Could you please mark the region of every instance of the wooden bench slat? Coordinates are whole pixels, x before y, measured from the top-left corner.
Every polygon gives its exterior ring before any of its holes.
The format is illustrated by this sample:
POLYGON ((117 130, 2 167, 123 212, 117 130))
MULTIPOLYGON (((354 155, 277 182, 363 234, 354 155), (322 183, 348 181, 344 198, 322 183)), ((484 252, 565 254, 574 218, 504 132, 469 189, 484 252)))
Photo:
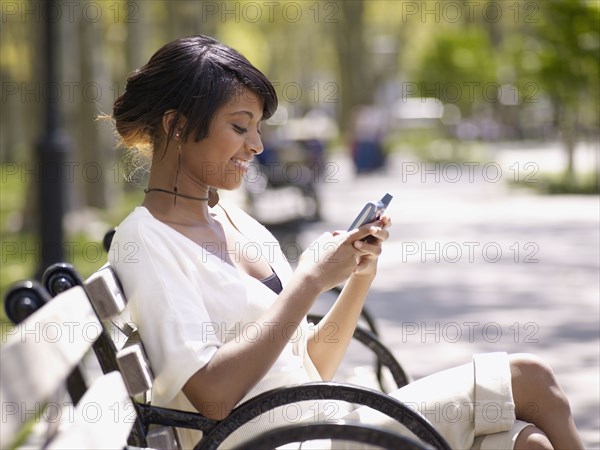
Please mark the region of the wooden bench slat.
POLYGON ((107 448, 116 449, 123 448, 129 434, 133 426, 136 417, 134 408, 121 376, 116 370, 95 380, 81 400, 75 410, 72 423, 62 430, 57 438, 53 440, 47 448, 52 449, 60 449, 107 448))
POLYGON ((91 347, 101 331, 102 327, 88 301, 84 290, 80 287, 75 287, 58 296, 51 302, 36 312, 12 331, 3 348, 1 357, 0 378, 4 393, 9 401, 17 399, 21 402, 38 402, 44 400, 55 391, 91 347), (44 370, 44 375, 39 377, 39 370, 44 370))
POLYGON ((89 299, 92 303, 100 320, 107 320, 121 313, 125 309, 126 301, 115 276, 109 266, 105 266, 90 276, 85 282, 86 289, 89 294, 89 299))
POLYGON ((4 421, 0 441, 2 448, 14 438, 14 433, 22 424, 23 413, 34 411, 60 387, 74 367, 79 363, 98 336, 102 328, 88 300, 85 291, 80 287, 75 287, 59 295, 12 330, 5 340, 0 357, 0 399, 4 421))
POLYGON ((126 346, 117 353, 117 362, 124 379, 126 385, 131 396, 136 396, 144 393, 151 389, 154 379, 143 349, 141 343, 136 343, 126 346))

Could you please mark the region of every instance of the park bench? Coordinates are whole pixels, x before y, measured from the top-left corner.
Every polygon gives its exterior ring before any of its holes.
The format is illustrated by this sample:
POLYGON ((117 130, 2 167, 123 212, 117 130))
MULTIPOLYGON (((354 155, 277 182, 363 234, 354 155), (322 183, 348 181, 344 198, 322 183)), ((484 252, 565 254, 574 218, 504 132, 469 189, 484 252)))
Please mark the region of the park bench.
MULTIPOLYGON (((162 448, 172 448, 177 445, 171 427, 191 428, 203 431, 203 436, 196 448, 217 448, 226 437, 242 425, 273 408, 298 402, 323 399, 343 401, 368 406, 387 414, 404 424, 420 438, 421 442, 384 430, 363 425, 323 423, 298 424, 272 430, 245 443, 239 448, 273 448, 286 443, 323 438, 340 438, 380 445, 386 448, 436 448, 445 449, 450 448, 427 421, 397 400, 379 392, 358 387, 336 383, 310 383, 266 392, 237 407, 222 421, 211 420, 197 413, 173 410, 154 406, 146 402, 152 383, 152 374, 141 343, 134 327, 115 319, 114 311, 121 311, 125 303, 125 297, 114 274, 109 266, 104 267, 87 280, 83 281, 72 267, 63 264, 47 269, 42 283, 49 288, 53 295, 69 291, 82 285, 96 311, 114 318, 104 326, 114 326, 128 335, 126 344, 119 350, 106 331, 94 342, 93 348, 103 371, 111 371, 116 367, 121 371, 136 413, 136 419, 129 437, 129 445, 162 448)), ((5 299, 5 307, 14 315, 25 302, 21 300, 28 295, 22 294, 5 299)))
POLYGON ((38 283, 26 282, 14 286, 9 295, 22 297, 23 307, 12 317, 18 322, 15 327, 3 334, 0 371, 0 402, 2 406, 2 420, 0 438, 0 448, 12 448, 18 445, 32 428, 45 427, 44 432, 38 435, 39 447, 54 449, 110 448, 116 449, 125 447, 135 418, 131 401, 120 373, 114 370, 101 376, 93 377, 88 372, 85 381, 82 360, 95 341, 102 324, 92 308, 82 287, 77 286, 56 296, 52 301, 48 302, 50 296, 38 283), (45 307, 36 310, 36 305, 47 303, 45 307), (126 415, 131 420, 122 420, 126 415))

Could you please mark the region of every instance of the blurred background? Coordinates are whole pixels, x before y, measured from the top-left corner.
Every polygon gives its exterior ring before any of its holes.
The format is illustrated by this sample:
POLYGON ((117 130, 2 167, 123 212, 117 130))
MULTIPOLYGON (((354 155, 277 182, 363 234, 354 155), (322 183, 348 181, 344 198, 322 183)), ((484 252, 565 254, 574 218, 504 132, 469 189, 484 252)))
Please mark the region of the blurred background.
POLYGON ((143 162, 129 159, 117 148, 110 123, 96 120, 99 115, 110 114, 113 100, 123 91, 127 75, 142 64, 164 43, 181 36, 200 33, 214 36, 242 52, 272 79, 281 102, 277 115, 270 120, 257 172, 250 176, 248 202, 260 219, 273 225, 307 219, 319 220, 318 183, 334 174, 331 155, 341 151, 351 158, 356 175, 386 168, 388 156, 401 153, 425 162, 495 162, 494 148, 514 142, 529 149, 544 148, 553 165, 509 168, 515 183, 536 179, 535 188, 549 192, 598 193, 599 62, 600 58, 599 9, 597 1, 480 1, 427 2, 409 1, 282 1, 278 2, 204 1, 92 1, 88 2, 2 1, 1 62, 2 89, 1 126, 3 269, 1 286, 46 264, 60 249, 50 248, 44 262, 36 256, 42 251, 35 238, 40 228, 39 184, 62 185, 66 236, 73 244, 63 249, 63 256, 101 258, 95 246, 76 246, 80 239, 98 242, 108 223, 117 223, 120 204, 128 211, 128 194, 140 195, 145 169, 143 162), (267 211, 274 204, 261 195, 269 187, 285 188, 295 184, 304 187, 299 199, 289 197, 286 208, 267 211), (47 79, 48 55, 51 59, 53 79, 47 79), (58 154, 58 160, 40 161, 48 153, 58 154), (46 21, 52 25, 52 35, 45 34, 46 21), (308 167, 312 172, 294 169, 308 167))
MULTIPOLYGON (((597 386, 581 396, 579 414, 588 429, 587 444, 598 447, 599 274, 598 269, 600 82, 600 2, 573 0, 512 1, 390 1, 368 0, 322 1, 90 1, 1 1, 0 44, 2 90, 0 143, 2 168, 0 219, 2 246, 0 288, 3 294, 10 282, 38 275, 51 262, 69 260, 87 276, 107 260, 101 243, 105 232, 119 223, 142 198, 147 165, 118 147, 110 121, 97 118, 111 112, 113 101, 124 91, 126 77, 167 41, 190 34, 209 34, 242 52, 273 81, 281 106, 264 127, 265 150, 248 175, 244 189, 230 196, 273 230, 292 261, 317 230, 346 227, 365 201, 373 201, 388 191, 394 193, 398 259, 382 259, 382 280, 374 295, 392 291, 414 298, 428 297, 434 306, 452 286, 456 272, 440 272, 444 267, 456 270, 456 253, 443 253, 444 245, 462 236, 462 251, 494 241, 514 263, 510 272, 499 275, 503 286, 520 284, 520 294, 510 297, 512 306, 533 301, 532 318, 549 304, 534 296, 548 294, 560 306, 576 297, 582 300, 569 310, 576 322, 584 315, 589 321, 568 326, 584 334, 546 334, 544 338, 591 346, 578 370, 564 366, 575 387, 581 380, 574 372, 586 370, 585 387, 597 386), (552 268, 528 278, 523 264, 528 256, 552 268), (444 279, 449 282, 426 295, 410 282, 434 283, 444 279), (426 256, 438 252, 433 270, 426 256), (548 280, 568 280, 554 287, 548 280)), ((469 282, 491 287, 488 256, 477 266, 466 266, 469 282)), ((492 317, 507 306, 494 297, 487 307, 492 317)), ((409 304, 401 317, 420 317, 418 306, 409 304)), ((427 310, 447 319, 449 311, 438 305, 427 310)), ((512 312, 507 327, 524 312, 512 312)), ((432 369, 423 360, 416 373, 432 369)), ((385 319, 389 303, 378 311, 385 319)), ((562 325, 547 322, 547 331, 562 325)))

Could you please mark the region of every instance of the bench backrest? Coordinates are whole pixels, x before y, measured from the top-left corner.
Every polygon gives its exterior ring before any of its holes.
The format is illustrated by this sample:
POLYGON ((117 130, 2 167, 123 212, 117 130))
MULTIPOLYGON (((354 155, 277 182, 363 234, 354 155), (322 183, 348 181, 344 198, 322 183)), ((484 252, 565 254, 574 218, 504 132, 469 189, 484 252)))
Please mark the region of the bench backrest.
MULTIPOLYGON (((113 330, 122 334, 126 339, 123 345, 118 350, 115 346, 119 340, 115 338, 110 344, 110 355, 103 352, 96 352, 101 365, 106 366, 114 359, 122 375, 128 391, 131 397, 145 403, 149 400, 154 377, 140 337, 135 324, 126 322, 118 316, 123 310, 126 304, 126 299, 118 278, 110 266, 106 264, 87 279, 84 283, 90 302, 97 312, 101 311, 105 319, 110 321, 110 325, 113 330)), ((152 425, 148 426, 139 422, 136 430, 137 436, 132 436, 131 442, 137 445, 147 445, 158 448, 179 448, 173 427, 158 425, 152 425)))
POLYGON ((154 378, 136 328, 133 324, 126 323, 117 316, 125 309, 126 299, 116 276, 109 265, 105 265, 88 278, 84 284, 91 303, 98 312, 102 319, 111 320, 111 324, 127 338, 123 347, 116 352, 116 361, 121 372, 129 392, 133 397, 145 394, 151 389, 154 378))
MULTIPOLYGON (((82 362, 88 351, 100 335, 103 328, 82 287, 77 286, 60 294, 2 336, 3 343, 0 358, 0 402, 2 406, 2 432, 0 436, 0 448, 6 448, 13 445, 20 431, 32 420, 39 423, 53 407, 53 418, 59 413, 62 420, 59 426, 42 446, 50 448, 124 448, 134 420, 122 420, 132 416, 133 407, 121 375, 117 371, 95 377, 81 398, 76 397, 71 403, 58 397, 63 393, 66 381, 73 372, 83 368, 82 362)), ((44 289, 32 284, 31 289, 44 289)), ((90 380, 94 374, 88 374, 90 380)))
MULTIPOLYGON (((211 448, 211 434, 219 442, 227 435, 218 430, 217 422, 194 413, 166 409, 138 403, 139 396, 148 392, 152 386, 153 378, 139 335, 134 324, 126 323, 118 317, 110 317, 110 324, 127 336, 126 342, 121 348, 112 340, 105 346, 100 342, 94 343, 94 349, 103 370, 113 365, 117 366, 123 375, 136 409, 139 414, 139 419, 134 427, 129 441, 131 445, 159 448, 176 448, 177 444, 173 427, 198 429, 206 434, 200 444, 211 448)), ((48 285, 50 291, 56 290, 46 281, 54 279, 58 290, 63 287, 67 289, 74 284, 80 283, 84 287, 90 302, 98 314, 109 316, 115 311, 121 312, 126 301, 118 279, 109 265, 105 265, 84 282, 72 267, 66 269, 71 281, 65 282, 66 278, 61 271, 47 271, 49 277, 44 276, 44 283, 48 285), (72 277, 68 271, 73 271, 72 277)), ((240 411, 239 417, 226 420, 229 433, 247 419, 246 411, 240 411)), ((358 336, 362 343, 361 335, 366 338, 368 333, 363 333, 358 336)), ((380 348, 367 345, 375 351, 380 348)), ((393 362, 398 365, 393 357, 389 357, 393 362)), ((259 408, 255 404, 248 408, 259 408)))
MULTIPOLYGON (((124 321, 119 315, 123 312, 127 302, 118 279, 110 266, 106 264, 84 281, 78 273, 70 264, 60 263, 49 267, 44 273, 43 282, 52 296, 78 285, 83 287, 88 297, 86 301, 91 304, 104 326, 103 333, 93 345, 93 349, 101 369, 106 373, 115 370, 120 371, 129 394, 138 413, 142 413, 139 405, 148 403, 154 378, 140 338, 135 325, 124 321)), ((135 424, 129 439, 129 444, 137 446, 148 446, 156 448, 176 448, 178 444, 173 429, 169 427, 150 423, 140 418, 135 424)))

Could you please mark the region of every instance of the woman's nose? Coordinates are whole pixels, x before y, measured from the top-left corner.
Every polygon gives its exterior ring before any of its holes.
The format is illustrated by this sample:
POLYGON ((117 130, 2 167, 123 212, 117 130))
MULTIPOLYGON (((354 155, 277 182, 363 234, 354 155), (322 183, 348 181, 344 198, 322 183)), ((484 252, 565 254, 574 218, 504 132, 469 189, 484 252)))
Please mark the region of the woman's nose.
POLYGON ((249 150, 256 154, 259 154, 263 152, 264 148, 260 135, 257 130, 257 132, 253 133, 251 133, 246 141, 246 145, 249 150))

